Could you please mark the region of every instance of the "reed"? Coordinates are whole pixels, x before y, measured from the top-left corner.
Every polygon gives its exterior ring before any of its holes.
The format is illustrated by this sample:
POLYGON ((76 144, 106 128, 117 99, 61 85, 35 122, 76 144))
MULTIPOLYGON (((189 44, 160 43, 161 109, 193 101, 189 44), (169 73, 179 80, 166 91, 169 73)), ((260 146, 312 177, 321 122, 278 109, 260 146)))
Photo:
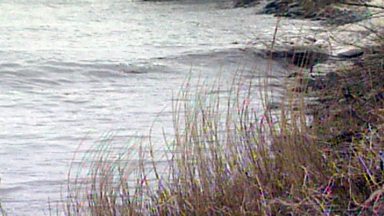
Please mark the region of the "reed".
MULTIPOLYGON (((249 106, 249 98, 241 96, 236 91, 235 98, 228 99, 224 112, 221 108, 220 98, 199 93, 190 101, 190 93, 187 89, 181 93, 183 99, 175 104, 175 136, 170 145, 169 170, 159 173, 156 162, 150 167, 143 162, 154 153, 141 151, 138 158, 127 155, 111 160, 105 149, 100 150, 90 166, 90 180, 82 183, 88 186, 77 188, 76 194, 67 206, 67 215, 184 215, 231 215, 235 214, 248 215, 275 215, 338 214, 363 212, 378 214, 383 211, 382 200, 383 191, 382 172, 379 166, 380 160, 379 153, 383 145, 382 122, 384 118, 381 108, 371 110, 369 114, 375 116, 382 123, 373 122, 362 127, 351 113, 346 113, 347 117, 334 113, 327 119, 316 119, 312 125, 308 126, 306 113, 303 107, 293 103, 281 109, 278 122, 273 122, 273 115, 267 112, 261 115, 249 106), (349 135, 335 132, 346 128, 353 132, 349 135), (154 177, 150 183, 149 176, 154 177)), ((337 109, 338 104, 332 104, 331 109, 337 109)), ((79 178, 74 182, 79 185, 79 178)))
POLYGON ((223 94, 221 82, 212 85, 185 83, 173 102, 174 137, 164 139, 164 149, 158 150, 150 140, 134 140, 124 149, 114 153, 111 146, 112 140, 108 139, 90 152, 82 161, 83 169, 69 176, 65 209, 67 215, 384 215, 384 156, 382 152, 384 145, 384 88, 382 80, 384 73, 384 41, 380 38, 379 45, 372 54, 366 54, 363 60, 351 67, 338 71, 337 85, 325 82, 323 89, 313 93, 320 103, 313 107, 307 106, 305 92, 287 92, 277 112, 268 108, 269 94, 265 89, 255 88, 254 80, 243 80, 240 75, 234 79, 230 89, 223 94), (254 94, 263 94, 263 101, 255 100, 254 94), (166 163, 159 163, 159 153, 166 163))

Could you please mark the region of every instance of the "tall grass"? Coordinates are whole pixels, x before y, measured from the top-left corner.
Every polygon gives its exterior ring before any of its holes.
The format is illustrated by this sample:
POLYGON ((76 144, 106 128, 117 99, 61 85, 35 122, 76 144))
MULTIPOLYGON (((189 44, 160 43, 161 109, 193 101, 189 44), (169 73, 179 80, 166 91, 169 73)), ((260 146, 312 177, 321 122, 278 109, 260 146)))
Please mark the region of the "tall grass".
MULTIPOLYGON (((229 90, 224 95, 220 82, 211 86, 203 84, 193 85, 189 82, 183 85, 173 104, 174 137, 165 137, 163 147, 159 152, 150 140, 134 140, 122 150, 113 151, 110 143, 114 140, 107 139, 89 153, 81 162, 82 169, 69 176, 65 209, 66 215, 334 215, 384 215, 384 209, 384 133, 384 88, 383 84, 384 68, 384 47, 379 45, 374 53, 367 55, 353 66, 337 73, 342 75, 335 81, 323 83, 323 89, 314 93, 319 102, 314 109, 307 106, 305 92, 287 92, 278 111, 272 111, 267 106, 269 98, 264 89, 255 88, 254 81, 235 78, 229 90), (264 102, 253 96, 262 91, 264 102), (159 154, 166 163, 160 163, 159 154)), ((298 84, 302 83, 302 78, 298 78, 298 84)), ((384 41, 378 41, 383 46, 384 41)))
MULTIPOLYGON (((268 110, 261 112, 252 108, 252 95, 254 91, 250 82, 246 91, 241 90, 242 84, 235 84, 226 97, 210 93, 212 89, 199 89, 192 91, 188 86, 182 89, 174 105, 175 136, 170 145, 168 170, 160 173, 155 161, 150 168, 143 162, 154 153, 140 149, 139 154, 131 158, 128 151, 112 161, 107 149, 103 147, 92 156, 94 159, 89 167, 88 180, 81 184, 79 176, 75 177, 74 183, 76 187, 69 188, 72 199, 67 203, 66 210, 68 215, 145 215, 150 214, 173 215, 238 214, 269 215, 293 213, 321 213, 326 210, 325 205, 326 195, 323 191, 332 179, 329 172, 328 164, 321 155, 321 150, 314 140, 311 130, 306 123, 306 114, 300 110, 291 113, 292 107, 282 107, 278 122, 273 122, 274 118, 268 110), (128 183, 134 173, 133 183, 131 187, 128 183), (153 177, 154 183, 149 183, 149 176, 153 177)), ((295 106, 297 110, 297 103, 288 106, 295 106)))
MULTIPOLYGON (((383 130, 384 114, 382 110, 382 85, 379 80, 383 73, 382 67, 376 67, 363 73, 367 93, 361 94, 370 97, 359 106, 360 111, 342 110, 349 109, 338 95, 338 91, 346 90, 343 86, 333 93, 331 101, 324 102, 314 115, 314 121, 309 125, 304 96, 288 97, 277 114, 265 109, 261 112, 255 106, 252 96, 256 91, 251 82, 245 91, 241 88, 244 84, 235 83, 229 92, 225 97, 212 93, 212 89, 183 87, 173 106, 175 135, 168 145, 166 153, 168 164, 157 164, 154 150, 143 145, 131 145, 118 156, 112 156, 106 144, 94 152, 85 180, 77 176, 69 185, 70 199, 66 206, 66 215, 295 215, 346 214, 381 215, 384 210, 383 199, 384 192, 382 168, 380 168, 380 152, 383 148, 383 130), (360 124, 354 114, 363 112, 369 107, 365 124, 360 124)), ((351 85, 353 78, 349 77, 349 81, 345 81, 345 85, 351 85)))
MULTIPOLYGON (((175 105, 176 120, 175 122, 176 134, 174 143, 176 152, 171 163, 171 176, 159 190, 161 196, 155 199, 157 214, 185 215, 196 214, 196 215, 221 214, 231 215, 236 214, 246 214, 267 215, 293 211, 292 206, 286 204, 293 202, 293 198, 307 197, 310 192, 302 189, 307 185, 314 184, 327 176, 324 170, 322 160, 319 156, 319 150, 308 133, 310 129, 306 125, 306 116, 302 113, 287 113, 286 109, 282 109, 278 123, 274 122, 271 113, 267 110, 261 113, 252 108, 251 94, 255 90, 250 87, 244 93, 237 88, 233 88, 226 103, 220 103, 221 97, 208 97, 204 91, 193 92, 193 100, 189 100, 191 92, 187 90, 181 93, 182 102, 175 105)), ((321 212, 319 206, 314 206, 310 211, 321 212)))

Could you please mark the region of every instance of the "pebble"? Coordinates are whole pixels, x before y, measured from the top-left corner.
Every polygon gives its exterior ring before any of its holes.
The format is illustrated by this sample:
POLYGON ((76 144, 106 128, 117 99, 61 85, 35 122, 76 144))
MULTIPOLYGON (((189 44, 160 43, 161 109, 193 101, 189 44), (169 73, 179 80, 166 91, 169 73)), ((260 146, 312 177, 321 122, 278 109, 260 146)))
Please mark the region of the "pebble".
POLYGON ((356 48, 357 49, 352 49, 345 51, 343 51, 337 54, 338 57, 345 58, 355 58, 360 56, 364 54, 364 51, 362 49, 356 48))

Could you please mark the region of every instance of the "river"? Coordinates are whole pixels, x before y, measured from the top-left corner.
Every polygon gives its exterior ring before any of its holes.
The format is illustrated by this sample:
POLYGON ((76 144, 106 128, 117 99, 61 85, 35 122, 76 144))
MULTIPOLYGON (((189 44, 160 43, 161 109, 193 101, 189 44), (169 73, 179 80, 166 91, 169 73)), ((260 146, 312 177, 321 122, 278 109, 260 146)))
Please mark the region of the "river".
MULTIPOLYGON (((172 128, 171 107, 172 96, 188 76, 214 80, 220 74, 229 79, 238 69, 249 75, 260 75, 260 66, 267 62, 247 49, 259 41, 271 41, 277 18, 265 15, 257 15, 254 8, 242 8, 230 9, 225 1, 148 2, 120 0, 3 0, 0 4, 0 198, 3 206, 10 215, 48 215, 48 200, 53 204, 61 199, 61 187, 65 183, 70 162, 79 144, 84 143, 84 149, 96 144, 105 134, 113 133, 115 142, 125 142, 128 138, 148 133, 149 128, 156 118, 166 130, 172 128)), ((296 33, 307 26, 307 22, 282 20, 281 31, 296 33)), ((153 136, 162 136, 155 132, 153 136)))

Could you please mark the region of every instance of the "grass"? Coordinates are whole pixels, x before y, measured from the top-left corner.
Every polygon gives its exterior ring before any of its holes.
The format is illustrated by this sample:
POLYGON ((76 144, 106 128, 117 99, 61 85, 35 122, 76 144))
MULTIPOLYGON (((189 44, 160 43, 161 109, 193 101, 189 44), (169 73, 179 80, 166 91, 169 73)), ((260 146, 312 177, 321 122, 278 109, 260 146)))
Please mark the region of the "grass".
POLYGON ((338 204, 352 212, 358 209, 368 215, 380 215, 384 213, 383 182, 383 168, 380 168, 381 159, 380 154, 384 146, 383 126, 384 128, 384 87, 382 78, 384 74, 384 61, 383 63, 384 51, 383 46, 377 48, 378 53, 371 55, 367 55, 364 61, 359 62, 351 68, 344 71, 337 71, 341 75, 337 81, 338 85, 329 86, 319 92, 322 103, 316 108, 314 114, 315 119, 312 125, 316 129, 316 133, 319 138, 319 142, 324 143, 329 152, 327 156, 334 165, 335 191, 338 195, 336 200, 338 204))
MULTIPOLYGON (((210 88, 200 82, 195 89, 188 81, 183 85, 173 104, 174 136, 164 138, 164 149, 156 149, 150 140, 134 140, 123 149, 114 151, 112 140, 108 137, 95 149, 91 150, 81 161, 81 169, 73 169, 76 175, 69 175, 65 211, 66 215, 335 215, 384 215, 384 209, 384 112, 384 40, 380 37, 377 48, 351 67, 336 71, 336 80, 320 80, 322 87, 310 93, 318 98, 317 106, 306 105, 306 92, 287 92, 278 111, 268 109, 269 96, 266 90, 257 88, 253 80, 246 81, 237 76, 226 95, 213 93, 222 91, 220 82, 210 88), (264 100, 254 99, 261 91, 264 100)), ((297 84, 303 83, 299 78, 297 84)))
MULTIPOLYGON (((269 101, 268 93, 263 92, 264 101, 254 100, 254 95, 260 93, 260 89, 254 87, 254 81, 245 81, 238 77, 234 79, 231 89, 225 95, 212 93, 221 91, 219 82, 211 88, 203 87, 192 88, 189 82, 183 85, 173 105, 174 137, 164 139, 164 149, 156 149, 151 140, 140 139, 132 140, 122 149, 114 149, 112 137, 106 136, 95 149, 91 149, 69 172, 63 209, 66 215, 244 215, 384 215, 384 209, 384 119, 384 38, 380 38, 375 53, 365 55, 363 61, 357 62, 353 67, 337 71, 337 81, 324 81, 323 88, 311 93, 318 97, 319 105, 309 107, 305 101, 307 95, 303 92, 288 92, 278 111, 270 110, 267 105, 269 101)), ((314 1, 303 1, 307 8, 314 1)), ((5 214, 0 205, 0 214, 5 214)))
POLYGON ((253 84, 236 79, 232 88, 226 96, 211 94, 212 90, 219 92, 219 85, 211 89, 202 88, 192 89, 188 83, 182 88, 173 107, 175 136, 167 144, 167 166, 157 165, 154 151, 142 145, 134 151, 128 150, 112 161, 107 145, 97 151, 89 168, 90 178, 86 184, 80 184, 77 177, 74 184, 88 187, 77 189, 75 198, 67 203, 67 215, 74 215, 311 215, 357 214, 364 215, 381 215, 384 211, 383 171, 380 167, 380 152, 383 148, 383 128, 384 122, 383 103, 384 99, 382 78, 383 74, 382 48, 379 53, 366 57, 365 61, 346 71, 336 86, 327 86, 323 90, 315 92, 321 102, 313 111, 313 121, 309 125, 304 93, 295 93, 294 97, 288 97, 277 114, 265 109, 261 112, 255 106, 252 95, 259 90, 252 88, 253 84), (134 157, 129 153, 136 152, 134 157))
POLYGON ((150 140, 134 140, 123 149, 114 151, 111 139, 107 138, 81 160, 80 169, 73 169, 76 174, 68 176, 67 201, 64 208, 66 215, 335 215, 384 215, 384 161, 382 152, 384 148, 384 61, 384 40, 380 37, 375 53, 369 54, 349 68, 337 71, 336 80, 320 80, 322 87, 311 93, 318 98, 319 103, 315 106, 307 105, 305 92, 287 92, 278 111, 268 110, 269 94, 255 87, 254 81, 245 81, 238 77, 234 79, 232 86, 226 94, 213 94, 222 91, 220 82, 210 88, 201 83, 194 89, 189 81, 183 85, 173 104, 174 136, 165 138, 160 152, 150 140), (263 92, 263 101, 254 98, 259 92, 263 92))

